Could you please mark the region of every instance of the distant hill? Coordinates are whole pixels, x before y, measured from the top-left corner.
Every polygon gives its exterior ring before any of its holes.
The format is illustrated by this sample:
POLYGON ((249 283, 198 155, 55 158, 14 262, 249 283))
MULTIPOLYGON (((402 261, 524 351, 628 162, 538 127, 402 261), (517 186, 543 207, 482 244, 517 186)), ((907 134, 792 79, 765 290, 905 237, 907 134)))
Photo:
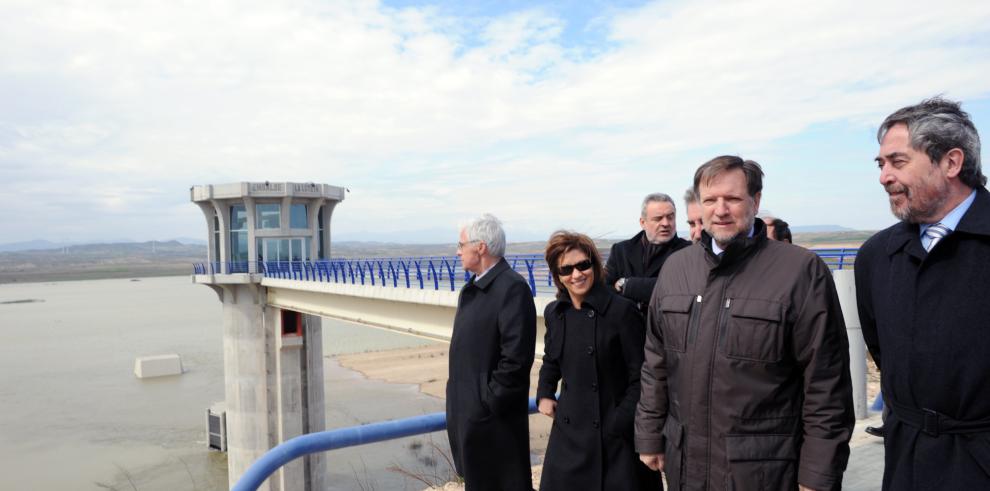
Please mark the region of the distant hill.
POLYGON ((825 224, 827 225, 815 225, 793 226, 789 227, 793 233, 808 233, 831 232, 850 232, 855 230, 850 228, 837 225, 825 224))
POLYGON ((26 241, 0 244, 0 252, 2 252, 36 250, 42 250, 59 249, 66 246, 75 245, 72 243, 57 243, 46 240, 32 240, 30 241, 26 241))
POLYGON ((845 247, 852 247, 857 248, 877 231, 867 231, 847 230, 843 231, 811 232, 794 233, 793 236, 794 243, 810 248, 845 247))
MULTIPOLYGON (((377 257, 439 256, 456 256, 456 243, 410 244, 401 244, 386 242, 342 241, 333 243, 332 248, 333 257, 348 258, 377 257)), ((506 254, 543 254, 546 245, 546 241, 529 241, 527 242, 511 242, 506 245, 506 254)), ((596 244, 603 253, 607 253, 612 245, 617 240, 609 239, 597 239, 596 244)))
MULTIPOLYGON (((66 247, 90 245, 95 244, 139 244, 141 243, 128 239, 114 239, 96 242, 78 242, 74 241, 66 242, 56 242, 40 239, 24 241, 0 244, 0 252, 38 251, 47 250, 62 249, 66 247)), ((156 242, 160 244, 170 242, 177 242, 188 245, 206 245, 206 240, 183 237, 178 238, 147 242, 146 243, 156 242)))
POLYGON ((26 250, 0 253, 0 283, 49 281, 83 279, 160 276, 191 274, 191 264, 204 261, 207 255, 205 245, 187 245, 176 241, 158 242, 146 242, 74 245, 62 246, 56 249, 26 250))

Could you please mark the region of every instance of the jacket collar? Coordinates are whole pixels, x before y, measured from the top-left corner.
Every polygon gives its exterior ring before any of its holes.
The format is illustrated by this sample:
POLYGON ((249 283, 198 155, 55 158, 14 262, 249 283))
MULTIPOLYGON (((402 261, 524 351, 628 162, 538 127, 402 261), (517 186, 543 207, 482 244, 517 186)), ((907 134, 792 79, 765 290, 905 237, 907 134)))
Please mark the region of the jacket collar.
MULTIPOLYGON (((597 281, 587 295, 582 303, 583 308, 586 305, 591 307, 591 309, 600 314, 604 314, 607 310, 612 300, 612 295, 607 286, 603 282, 597 281)), ((573 304, 568 293, 558 293, 557 297, 558 301, 554 307, 555 312, 558 316, 562 316, 566 307, 573 308, 573 304)))
POLYGON ((753 231, 753 236, 736 236, 726 247, 720 257, 714 253, 712 247, 713 238, 706 231, 702 231, 702 237, 700 243, 706 252, 706 256, 714 270, 723 270, 742 263, 751 255, 766 245, 767 240, 766 231, 766 226, 762 219, 754 218, 753 231))
POLYGON ((498 262, 480 279, 477 279, 477 275, 472 276, 469 282, 472 285, 483 290, 487 290, 497 276, 506 270, 511 269, 504 258, 500 258, 498 262))
MULTIPOLYGON (((644 252, 646 248, 644 245, 647 241, 645 235, 645 231, 641 231, 625 243, 626 257, 630 264, 637 265, 642 265, 644 252)), ((687 240, 676 235, 661 246, 658 256, 665 254, 669 250, 677 248, 681 248, 687 245, 687 240)), ((659 272, 659 264, 654 261, 650 269, 655 269, 659 272)), ((645 271, 651 276, 657 273, 654 271, 645 271)))
MULTIPOLYGON (((976 188, 976 195, 972 204, 963 216, 954 232, 976 235, 990 236, 990 193, 983 186, 976 188)), ((902 221, 891 227, 891 234, 887 242, 885 251, 889 256, 903 249, 907 253, 919 259, 925 257, 926 253, 921 245, 919 225, 902 221)))
POLYGON ((990 236, 990 194, 985 187, 980 186, 976 190, 976 196, 971 206, 963 216, 955 231, 978 235, 990 236))

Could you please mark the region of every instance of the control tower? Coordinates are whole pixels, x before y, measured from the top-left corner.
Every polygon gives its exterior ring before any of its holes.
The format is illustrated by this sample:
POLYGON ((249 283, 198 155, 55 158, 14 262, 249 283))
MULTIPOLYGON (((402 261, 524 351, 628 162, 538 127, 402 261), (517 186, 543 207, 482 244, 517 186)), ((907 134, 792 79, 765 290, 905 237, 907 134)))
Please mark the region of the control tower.
MULTIPOLYGON (((194 186, 190 189, 191 199, 203 211, 208 233, 208 267, 195 273, 192 281, 209 286, 217 292, 223 307, 223 337, 226 432, 229 483, 233 485, 251 464, 271 448, 297 435, 325 430, 325 408, 321 316, 277 308, 267 304, 267 290, 262 284, 266 265, 281 264, 291 268, 294 262, 315 261, 330 258, 330 222, 333 210, 344 198, 345 188, 323 184, 266 181, 194 186)), ((267 481, 268 490, 276 491, 317 490, 326 488, 326 462, 323 454, 314 454, 286 465, 267 481)))

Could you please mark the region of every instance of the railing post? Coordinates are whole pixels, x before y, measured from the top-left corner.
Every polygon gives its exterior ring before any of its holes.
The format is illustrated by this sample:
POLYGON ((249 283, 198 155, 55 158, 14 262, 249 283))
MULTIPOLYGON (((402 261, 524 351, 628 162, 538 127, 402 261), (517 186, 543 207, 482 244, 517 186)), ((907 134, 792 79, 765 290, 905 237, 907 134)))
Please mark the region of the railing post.
POLYGON ((439 292, 439 278, 435 267, 432 259, 429 259, 429 270, 432 274, 434 285, 434 289, 439 292))
POLYGON ((527 269, 528 275, 528 280, 532 293, 535 298, 536 294, 536 283, 534 273, 535 260, 528 260, 528 259, 523 261, 527 269))
MULTIPOLYGON (((450 291, 456 291, 455 288, 454 268, 448 260, 444 259, 441 263, 441 267, 442 266, 446 267, 449 276, 450 286, 450 291)), ((465 282, 470 278, 466 277, 465 282)))
POLYGON ((409 266, 407 262, 400 260, 398 262, 399 268, 401 268, 404 272, 406 288, 410 288, 409 266))
POLYGON ((853 399, 855 414, 857 419, 867 418, 866 376, 866 350, 857 308, 854 270, 835 270, 833 274, 843 316, 846 326, 849 345, 850 370, 853 392, 853 399))
POLYGON ((416 268, 416 274, 420 289, 424 289, 424 280, 421 268, 421 263, 420 265, 421 260, 414 260, 414 264, 416 268))

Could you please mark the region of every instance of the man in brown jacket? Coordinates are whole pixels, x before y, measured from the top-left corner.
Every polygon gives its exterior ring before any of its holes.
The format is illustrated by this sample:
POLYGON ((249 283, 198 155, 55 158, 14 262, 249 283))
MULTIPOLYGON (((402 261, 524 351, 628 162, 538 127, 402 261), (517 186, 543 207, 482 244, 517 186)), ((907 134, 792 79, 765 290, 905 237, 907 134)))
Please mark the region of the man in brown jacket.
POLYGON ((693 181, 702 205, 704 229, 699 247, 689 247, 672 255, 662 270, 650 304, 641 398, 636 415, 635 448, 647 466, 665 471, 671 490, 790 490, 797 487, 820 491, 840 488, 849 453, 848 443, 854 423, 847 336, 830 269, 813 253, 790 244, 767 240, 765 223, 755 219, 761 195, 763 172, 757 163, 723 155, 699 167, 693 181))

